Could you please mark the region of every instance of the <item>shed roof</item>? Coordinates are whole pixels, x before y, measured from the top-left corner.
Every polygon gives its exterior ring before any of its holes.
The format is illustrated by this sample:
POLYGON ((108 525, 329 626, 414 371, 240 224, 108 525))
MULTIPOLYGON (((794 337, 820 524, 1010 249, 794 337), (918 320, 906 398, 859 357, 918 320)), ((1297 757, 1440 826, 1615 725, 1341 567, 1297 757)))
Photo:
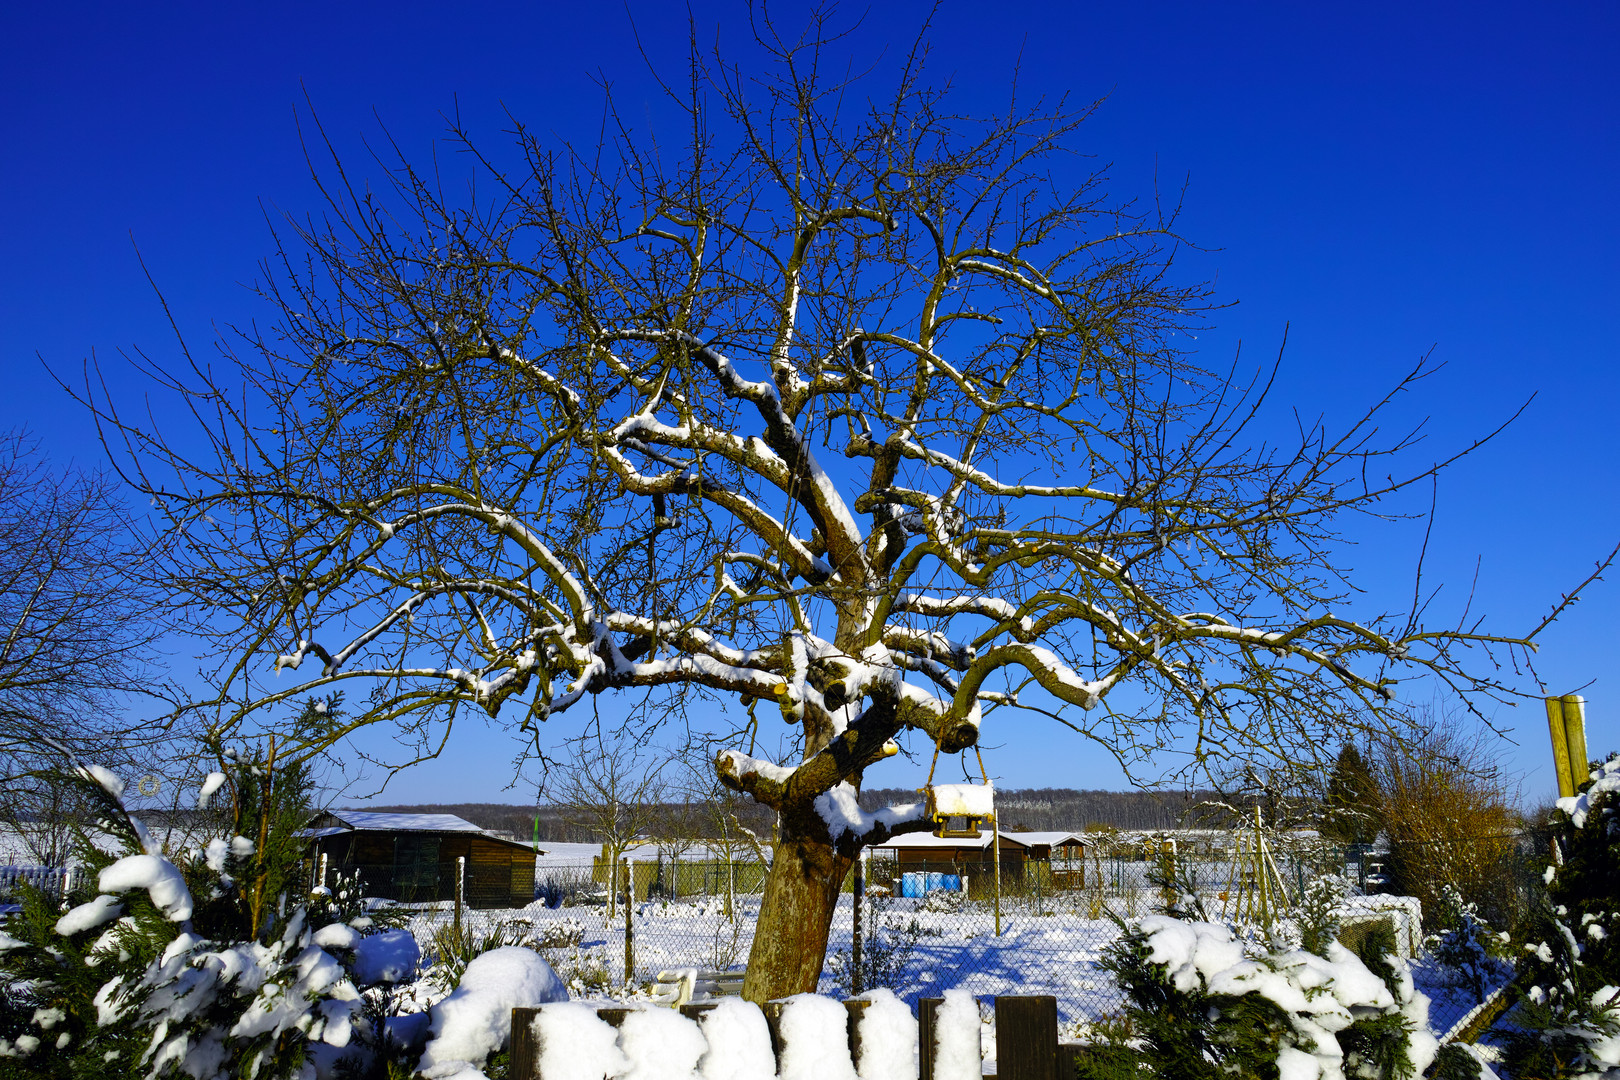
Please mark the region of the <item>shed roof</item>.
MULTIPOLYGON (((893 838, 877 846, 886 849, 988 849, 993 835, 992 830, 982 830, 977 837, 937 837, 927 832, 907 834, 893 838)), ((1003 830, 1000 834, 1003 840, 1022 847, 1049 846, 1054 847, 1086 843, 1085 838, 1077 833, 1056 831, 1019 831, 1003 830)))
MULTIPOLYGON (((992 841, 993 833, 987 829, 975 837, 938 837, 928 832, 911 833, 892 838, 875 847, 883 849, 988 849, 992 841)), ((1027 846, 1024 842, 1004 831, 1002 838, 1020 846, 1027 846)))
POLYGON ((359 831, 465 832, 484 833, 479 827, 455 815, 438 814, 386 813, 342 810, 338 811, 328 811, 329 815, 351 829, 359 831))
POLYGON ((355 832, 394 832, 471 834, 490 841, 540 853, 530 844, 494 834, 455 815, 433 814, 389 813, 340 810, 323 812, 315 821, 332 821, 338 824, 305 829, 301 835, 308 840, 355 832))

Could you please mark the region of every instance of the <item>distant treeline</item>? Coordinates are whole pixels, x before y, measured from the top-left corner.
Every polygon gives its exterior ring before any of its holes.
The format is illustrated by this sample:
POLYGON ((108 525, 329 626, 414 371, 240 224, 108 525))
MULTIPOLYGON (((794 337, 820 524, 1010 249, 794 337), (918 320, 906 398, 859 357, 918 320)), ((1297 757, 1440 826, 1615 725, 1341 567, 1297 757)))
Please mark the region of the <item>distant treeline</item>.
MULTIPOLYGON (((997 790, 996 804, 1003 829, 1047 831, 1109 827, 1125 830, 1149 830, 1182 827, 1222 827, 1230 816, 1224 809, 1209 804, 1218 798, 1213 792, 1104 791, 1044 788, 997 790)), ((490 803, 363 807, 374 812, 453 814, 485 829, 527 839, 537 836, 543 842, 595 842, 600 839, 587 827, 569 823, 570 812, 554 805, 530 806, 490 803)), ((673 835, 704 836, 706 816, 687 804, 666 804, 667 832, 673 835)), ((920 797, 914 789, 872 789, 861 792, 860 803, 868 811, 891 804, 915 801, 920 797)), ((763 836, 771 834, 771 814, 766 808, 751 804, 744 807, 744 825, 763 836)))

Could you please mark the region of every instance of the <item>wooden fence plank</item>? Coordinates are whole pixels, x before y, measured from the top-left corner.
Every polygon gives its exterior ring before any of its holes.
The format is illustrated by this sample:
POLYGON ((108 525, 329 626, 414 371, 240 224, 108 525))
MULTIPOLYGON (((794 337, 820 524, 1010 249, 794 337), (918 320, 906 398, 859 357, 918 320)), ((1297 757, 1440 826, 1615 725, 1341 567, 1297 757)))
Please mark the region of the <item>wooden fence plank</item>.
POLYGON ((1056 998, 1049 995, 1029 996, 997 996, 996 1001, 996 1036, 998 1080, 1056 1080, 1058 1043, 1056 998))
POLYGON ((509 1047, 509 1057, 508 1074, 509 1080, 539 1080, 537 1066, 538 1048, 531 1025, 540 1011, 535 1008, 516 1007, 512 1011, 512 1026, 509 1047))
POLYGON ((936 1012, 943 1003, 943 998, 921 998, 918 1003, 919 1041, 919 1067, 920 1080, 934 1080, 936 1049, 936 1012))

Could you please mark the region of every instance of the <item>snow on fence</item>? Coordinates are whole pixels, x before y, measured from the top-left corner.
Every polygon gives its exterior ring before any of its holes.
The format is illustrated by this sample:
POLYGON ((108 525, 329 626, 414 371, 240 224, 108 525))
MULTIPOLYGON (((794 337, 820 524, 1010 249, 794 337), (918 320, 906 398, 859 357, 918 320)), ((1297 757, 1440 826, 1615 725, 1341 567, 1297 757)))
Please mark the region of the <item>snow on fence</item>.
POLYGON ((985 1061, 994 1061, 998 1080, 1056 1080, 1073 1074, 1075 1045, 1060 1043, 1057 1001, 1048 995, 996 996, 990 1018, 993 1035, 986 1041, 980 1003, 962 990, 920 1000, 916 1013, 888 992, 880 990, 850 1001, 805 994, 756 1006, 736 999, 685 1005, 679 1010, 590 1006, 575 1002, 512 1010, 509 1080, 584 1080, 609 1075, 694 1075, 701 1068, 702 1076, 779 1077, 783 1080, 925 1080, 980 1080, 985 1061))
POLYGON ((59 897, 71 890, 74 872, 73 868, 0 865, 0 897, 13 896, 19 883, 26 883, 53 897, 59 897))

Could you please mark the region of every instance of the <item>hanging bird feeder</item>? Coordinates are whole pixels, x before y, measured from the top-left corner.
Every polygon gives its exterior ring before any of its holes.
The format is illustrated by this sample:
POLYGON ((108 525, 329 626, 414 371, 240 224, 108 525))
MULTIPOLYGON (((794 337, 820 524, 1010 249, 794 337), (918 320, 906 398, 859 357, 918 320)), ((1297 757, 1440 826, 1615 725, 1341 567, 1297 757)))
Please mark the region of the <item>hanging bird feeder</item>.
POLYGON ((994 789, 989 780, 979 750, 975 748, 981 770, 982 784, 973 783, 933 785, 932 780, 939 753, 937 746, 924 790, 926 815, 934 824, 933 835, 939 838, 979 838, 983 822, 994 823, 994 789))

